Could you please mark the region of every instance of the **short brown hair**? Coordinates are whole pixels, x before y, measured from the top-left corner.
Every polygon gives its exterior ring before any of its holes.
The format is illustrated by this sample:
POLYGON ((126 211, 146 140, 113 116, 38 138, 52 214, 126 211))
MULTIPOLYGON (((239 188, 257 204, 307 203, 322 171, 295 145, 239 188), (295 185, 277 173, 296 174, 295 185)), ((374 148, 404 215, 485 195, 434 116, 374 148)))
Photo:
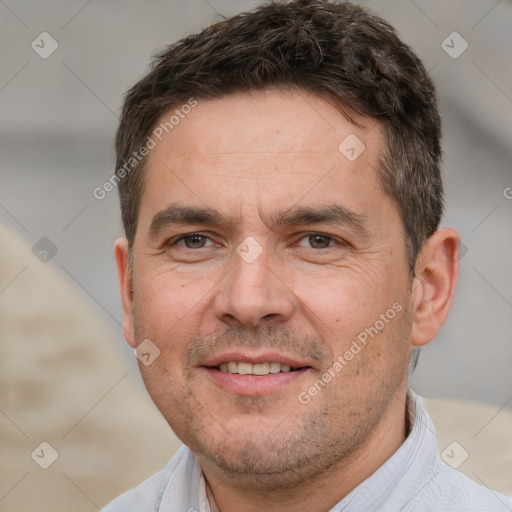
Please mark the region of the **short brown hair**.
POLYGON ((151 71, 127 93, 116 138, 116 165, 124 229, 131 248, 136 233, 138 212, 144 185, 144 158, 127 173, 125 164, 144 144, 163 115, 190 100, 217 99, 233 93, 280 87, 297 88, 323 97, 336 105, 346 114, 345 109, 378 121, 384 129, 386 144, 377 173, 384 192, 392 198, 402 216, 409 266, 413 272, 417 254, 423 244, 438 227, 443 212, 443 192, 440 171, 441 147, 441 126, 434 85, 419 58, 398 37, 395 30, 387 22, 348 2, 333 3, 319 0, 298 0, 290 2, 274 2, 219 22, 170 46, 154 60, 151 71))

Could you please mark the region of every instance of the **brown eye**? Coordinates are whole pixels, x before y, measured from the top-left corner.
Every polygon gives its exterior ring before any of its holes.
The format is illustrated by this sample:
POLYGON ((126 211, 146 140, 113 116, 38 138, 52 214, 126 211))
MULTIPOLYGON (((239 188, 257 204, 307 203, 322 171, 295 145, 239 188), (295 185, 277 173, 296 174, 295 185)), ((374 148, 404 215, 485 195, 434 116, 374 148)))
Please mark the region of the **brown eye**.
POLYGON ((192 249, 196 249, 201 248, 205 246, 208 238, 202 235, 197 234, 188 235, 183 237, 180 241, 182 241, 187 248, 192 249))
POLYGON ((333 241, 332 238, 324 235, 318 234, 313 234, 308 236, 308 241, 311 247, 318 249, 323 249, 329 247, 332 241, 333 241))

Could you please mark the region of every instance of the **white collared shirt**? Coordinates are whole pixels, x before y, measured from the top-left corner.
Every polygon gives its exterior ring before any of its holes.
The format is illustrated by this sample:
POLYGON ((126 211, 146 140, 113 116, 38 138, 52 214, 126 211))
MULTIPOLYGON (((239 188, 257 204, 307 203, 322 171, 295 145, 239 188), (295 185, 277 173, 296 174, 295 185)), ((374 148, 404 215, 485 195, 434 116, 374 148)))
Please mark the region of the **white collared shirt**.
MULTIPOLYGON (((411 432, 398 450, 378 469, 330 510, 330 512, 444 512, 512 512, 512 499, 475 483, 440 460, 437 454, 437 439, 432 421, 418 397, 409 389, 408 398, 411 432)), ((164 469, 134 489, 122 495, 105 507, 101 512, 218 512, 196 457, 186 446, 182 446, 164 469)))

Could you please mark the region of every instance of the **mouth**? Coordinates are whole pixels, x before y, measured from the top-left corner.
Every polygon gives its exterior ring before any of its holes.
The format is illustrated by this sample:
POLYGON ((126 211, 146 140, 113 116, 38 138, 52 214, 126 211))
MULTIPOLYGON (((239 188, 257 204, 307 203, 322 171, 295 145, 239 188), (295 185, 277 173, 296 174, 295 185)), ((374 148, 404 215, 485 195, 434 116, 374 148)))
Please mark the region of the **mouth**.
POLYGON ((230 361, 228 362, 224 362, 213 368, 222 372, 226 373, 242 375, 248 375, 265 376, 271 374, 285 373, 297 371, 309 368, 308 366, 303 366, 293 367, 287 364, 284 364, 277 361, 257 363, 253 363, 242 361, 230 361))
POLYGON ((238 353, 231 353, 216 357, 206 362, 201 367, 206 373, 214 384, 226 391, 239 395, 260 395, 272 393, 282 389, 296 381, 314 368, 306 362, 301 362, 279 354, 265 354, 256 356, 238 353))

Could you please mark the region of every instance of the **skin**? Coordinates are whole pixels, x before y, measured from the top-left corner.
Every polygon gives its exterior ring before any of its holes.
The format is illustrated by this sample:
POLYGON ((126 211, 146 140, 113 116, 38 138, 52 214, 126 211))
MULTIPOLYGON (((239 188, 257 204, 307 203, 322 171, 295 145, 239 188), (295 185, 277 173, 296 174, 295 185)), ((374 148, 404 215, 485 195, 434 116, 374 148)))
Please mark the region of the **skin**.
MULTIPOLYGON (((150 152, 147 163, 146 180, 133 247, 134 265, 130 273, 127 240, 117 240, 115 250, 123 305, 125 337, 132 347, 149 338, 160 350, 160 356, 147 366, 138 363, 148 392, 176 434, 197 456, 221 512, 261 510, 265 506, 274 511, 328 510, 392 456, 406 437, 406 397, 408 366, 411 346, 421 346, 432 340, 445 320, 452 301, 458 273, 458 234, 450 228, 434 232, 417 258, 415 276, 409 274, 402 220, 391 199, 382 190, 375 172, 384 142, 380 126, 374 121, 353 116, 358 128, 326 101, 303 91, 267 91, 200 102, 196 108, 150 152), (214 357, 236 351, 251 358, 270 352, 292 358, 308 368, 271 390, 227 387, 203 366, 214 357), (297 397, 310 388, 365 329, 370 327, 397 302, 402 310, 305 405, 297 397), (275 222, 278 213, 292 208, 319 208, 337 205, 352 213, 360 222, 297 220, 301 222, 284 225, 275 222), (151 229, 154 218, 171 206, 214 209, 224 218, 221 224, 188 221, 177 225, 163 222, 156 231, 151 229), (353 163, 337 150, 339 143, 354 133, 367 148, 353 163), (249 236, 258 243, 262 253, 249 264, 235 249, 249 236), (179 238, 190 233, 200 233, 198 237, 179 238)), ((260 377, 235 376, 236 382, 249 382, 260 377)))

